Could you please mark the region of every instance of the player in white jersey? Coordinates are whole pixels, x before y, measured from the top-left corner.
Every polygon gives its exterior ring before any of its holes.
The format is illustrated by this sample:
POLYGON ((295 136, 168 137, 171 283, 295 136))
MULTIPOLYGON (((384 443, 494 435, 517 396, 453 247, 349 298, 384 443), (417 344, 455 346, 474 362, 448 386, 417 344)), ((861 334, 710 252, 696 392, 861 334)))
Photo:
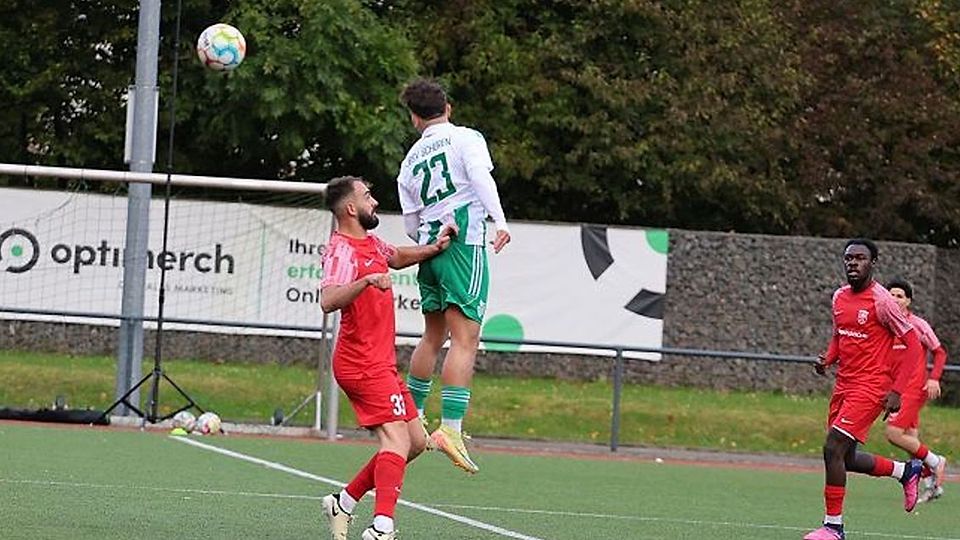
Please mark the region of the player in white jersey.
POLYGON ((470 387, 483 317, 487 303, 489 276, 485 246, 487 216, 493 220, 496 232, 492 245, 496 254, 512 239, 492 175, 493 165, 484 137, 478 131, 449 123, 451 108, 443 90, 437 82, 420 79, 406 86, 401 97, 421 138, 412 146, 401 164, 397 182, 407 234, 419 244, 432 244, 445 224, 456 223, 461 231, 443 255, 421 264, 418 275, 425 326, 424 336, 412 354, 408 385, 421 416, 439 353, 449 335, 451 343, 442 368, 442 425, 429 436, 432 444, 448 455, 455 465, 471 473, 479 471, 463 443, 462 422, 470 402, 470 387))

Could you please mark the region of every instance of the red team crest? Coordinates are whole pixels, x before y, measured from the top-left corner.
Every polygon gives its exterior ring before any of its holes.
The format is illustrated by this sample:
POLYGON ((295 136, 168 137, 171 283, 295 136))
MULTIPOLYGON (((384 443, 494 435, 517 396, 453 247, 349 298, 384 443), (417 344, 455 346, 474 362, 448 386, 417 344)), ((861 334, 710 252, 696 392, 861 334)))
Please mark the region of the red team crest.
POLYGON ((865 309, 859 309, 857 316, 857 322, 861 325, 866 324, 869 315, 869 311, 865 309))

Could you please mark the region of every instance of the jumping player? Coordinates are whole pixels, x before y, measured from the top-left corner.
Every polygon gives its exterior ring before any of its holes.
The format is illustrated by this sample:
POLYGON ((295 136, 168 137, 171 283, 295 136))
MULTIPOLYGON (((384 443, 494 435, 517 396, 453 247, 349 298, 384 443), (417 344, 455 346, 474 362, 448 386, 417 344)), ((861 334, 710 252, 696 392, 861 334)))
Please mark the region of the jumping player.
POLYGON ((485 248, 486 216, 490 215, 497 229, 492 248, 496 254, 512 240, 492 174, 493 165, 485 140, 478 131, 449 123, 451 109, 443 89, 434 81, 418 80, 406 86, 401 97, 410 114, 411 121, 422 137, 410 148, 401 165, 397 183, 407 234, 420 245, 431 245, 444 224, 455 223, 460 233, 443 254, 420 265, 418 277, 425 324, 424 335, 413 353, 407 382, 421 416, 432 384, 432 377, 441 348, 449 335, 451 344, 444 361, 441 375, 442 389, 442 425, 431 435, 431 442, 461 468, 470 473, 480 470, 468 453, 462 437, 462 425, 471 397, 470 389, 482 322, 487 304, 489 275, 485 248))

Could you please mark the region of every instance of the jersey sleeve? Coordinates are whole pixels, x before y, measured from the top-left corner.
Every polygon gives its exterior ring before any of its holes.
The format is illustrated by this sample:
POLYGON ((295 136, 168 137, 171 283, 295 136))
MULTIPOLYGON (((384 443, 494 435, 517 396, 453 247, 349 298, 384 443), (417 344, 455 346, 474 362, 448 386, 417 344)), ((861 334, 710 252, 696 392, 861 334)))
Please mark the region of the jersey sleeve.
POLYGON ((493 163, 485 140, 482 134, 476 130, 466 129, 459 142, 461 143, 463 164, 466 171, 476 168, 482 168, 489 172, 494 169, 493 163))
POLYGON ((358 269, 353 247, 349 243, 333 240, 325 251, 322 264, 323 270, 323 277, 321 281, 321 289, 330 286, 336 286, 347 285, 357 279, 358 269))
POLYGON ((909 332, 913 327, 892 296, 886 289, 878 285, 874 290, 874 298, 878 321, 895 335, 901 338, 909 332))
POLYGON ((837 331, 836 318, 837 304, 841 289, 839 289, 834 292, 831 302, 832 307, 831 312, 831 319, 832 325, 831 338, 828 344, 827 350, 824 354, 824 365, 831 365, 835 363, 839 360, 839 343, 837 331))
POLYGON ((947 359, 947 353, 944 347, 942 345, 938 349, 934 350, 934 356, 933 365, 929 377, 930 379, 939 381, 944 370, 947 359))
POLYGON ((402 214, 410 214, 418 212, 423 209, 424 206, 421 199, 418 195, 416 188, 413 186, 408 168, 403 164, 397 178, 398 193, 402 214))
POLYGON ((388 261, 395 256, 397 252, 397 248, 393 245, 385 241, 376 235, 372 235, 376 244, 377 251, 383 256, 386 261, 388 261))
POLYGON ((920 340, 925 349, 933 352, 942 346, 937 336, 927 321, 921 318, 917 317, 912 321, 919 334, 920 340))

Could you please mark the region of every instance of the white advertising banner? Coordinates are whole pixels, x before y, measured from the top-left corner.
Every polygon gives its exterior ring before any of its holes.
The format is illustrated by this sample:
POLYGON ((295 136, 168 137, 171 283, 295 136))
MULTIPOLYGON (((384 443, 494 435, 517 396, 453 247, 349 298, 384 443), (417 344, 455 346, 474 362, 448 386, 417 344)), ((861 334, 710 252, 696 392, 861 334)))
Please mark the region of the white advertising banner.
MULTIPOLYGON (((236 323, 230 332, 289 334, 281 330, 244 328, 248 325, 320 327, 322 319, 319 303, 320 258, 330 232, 330 214, 318 208, 300 208, 173 199, 170 206, 170 227, 166 252, 162 250, 163 200, 153 200, 150 211, 148 266, 145 314, 156 316, 160 266, 166 267, 165 317, 236 323)), ((513 241, 498 255, 489 251, 491 285, 483 332, 488 337, 657 348, 661 346, 668 240, 666 231, 562 224, 515 223, 511 225, 513 241)), ((120 314, 127 204, 126 197, 0 188, 0 308, 111 314, 120 314)), ((398 332, 420 333, 423 329, 415 267, 393 272, 398 332)), ((377 234, 397 245, 409 245, 400 216, 382 214, 377 234)), ((559 350, 555 348, 490 343, 487 350, 559 350)), ((0 317, 39 320, 64 320, 59 317, 2 312, 0 317)), ((116 319, 82 319, 88 323, 117 325, 116 319)), ((660 355, 648 353, 626 353, 631 356, 655 359, 660 355)), ((205 331, 226 331, 217 327, 195 327, 205 331)), ((571 352, 605 353, 569 348, 571 352)))

